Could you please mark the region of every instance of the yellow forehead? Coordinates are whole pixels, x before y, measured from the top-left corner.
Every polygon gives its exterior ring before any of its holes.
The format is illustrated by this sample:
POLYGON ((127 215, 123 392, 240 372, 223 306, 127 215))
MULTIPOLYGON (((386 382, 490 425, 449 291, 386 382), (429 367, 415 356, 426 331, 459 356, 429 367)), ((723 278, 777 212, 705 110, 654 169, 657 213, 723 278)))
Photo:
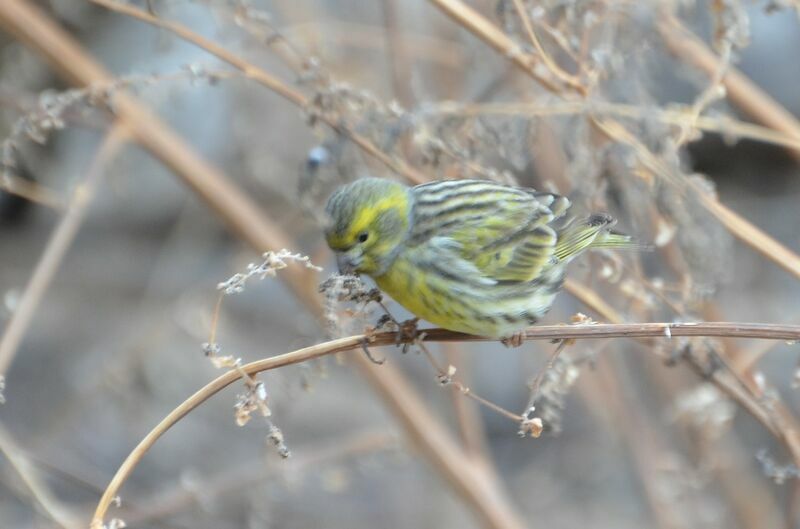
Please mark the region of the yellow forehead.
POLYGON ((330 247, 334 249, 346 249, 354 245, 359 234, 365 231, 369 231, 373 227, 378 216, 385 211, 396 208, 405 208, 407 204, 406 198, 401 194, 392 194, 392 196, 386 197, 372 203, 365 203, 355 210, 348 226, 347 230, 341 233, 330 233, 327 237, 327 241, 330 247))

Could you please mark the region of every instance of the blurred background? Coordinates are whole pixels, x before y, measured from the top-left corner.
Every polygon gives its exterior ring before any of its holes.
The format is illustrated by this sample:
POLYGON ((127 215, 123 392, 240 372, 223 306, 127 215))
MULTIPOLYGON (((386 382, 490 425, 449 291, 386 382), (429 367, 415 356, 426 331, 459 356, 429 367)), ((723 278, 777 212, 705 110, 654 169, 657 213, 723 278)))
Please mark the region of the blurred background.
MULTIPOLYGON (((309 256, 321 273, 287 260, 288 268, 225 298, 216 327, 220 354, 253 361, 364 330, 381 312, 353 303, 329 306, 327 325, 316 316, 325 299, 316 286, 336 271, 321 234, 321 208, 332 189, 359 176, 374 175, 415 183, 438 178, 486 178, 567 194, 581 211, 610 211, 622 230, 655 247, 651 253, 593 253, 571 266, 569 291, 562 293, 544 323, 568 323, 578 311, 599 322, 712 321, 799 323, 800 175, 800 5, 795 1, 434 0, 430 1, 131 0, 127 14, 84 0, 4 0, 0 7, 0 121, 4 172, 0 187, 0 455, 0 528, 87 527, 104 487, 136 444, 171 410, 221 372, 205 357, 220 283, 260 259, 261 251, 285 249, 309 256), (180 24, 191 33, 192 44, 158 21, 180 24), (123 122, 131 136, 110 132, 123 122), (209 54, 212 42, 230 55, 209 54)), ((430 346, 442 365, 454 365, 458 381, 492 403, 521 415, 530 397, 529 382, 541 374, 535 405, 545 427, 541 438, 518 437, 519 424, 439 383, 436 370, 419 354, 389 347, 373 349, 385 366, 368 366, 359 350, 262 373, 272 417, 237 427, 233 407, 246 389, 240 381, 197 408, 164 435, 137 465, 106 517, 140 528, 442 527, 753 528, 800 527, 798 345, 750 340, 674 339, 643 341, 589 340, 567 345, 550 370, 544 370, 556 344, 532 341, 512 350, 495 343, 430 346), (283 459, 269 438, 277 426, 292 457, 283 459), (443 469, 442 450, 465 472, 459 479, 443 469), (423 403, 407 417, 387 400, 423 403)))

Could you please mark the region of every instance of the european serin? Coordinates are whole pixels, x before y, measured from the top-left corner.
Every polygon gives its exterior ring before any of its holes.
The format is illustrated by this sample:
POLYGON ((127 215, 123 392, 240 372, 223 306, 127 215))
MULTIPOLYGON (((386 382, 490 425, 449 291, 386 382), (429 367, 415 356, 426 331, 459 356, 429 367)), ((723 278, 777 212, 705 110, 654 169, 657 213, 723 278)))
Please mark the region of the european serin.
POLYGON ((380 178, 365 178, 343 186, 330 197, 326 209, 330 222, 325 231, 327 243, 335 252, 341 273, 363 273, 372 277, 380 288, 416 316, 450 330, 505 339, 518 338, 518 333, 548 311, 563 283, 566 265, 586 249, 636 246, 630 237, 609 231, 615 220, 601 213, 581 220, 565 218, 571 202, 563 196, 479 180, 436 181, 412 187, 380 178))

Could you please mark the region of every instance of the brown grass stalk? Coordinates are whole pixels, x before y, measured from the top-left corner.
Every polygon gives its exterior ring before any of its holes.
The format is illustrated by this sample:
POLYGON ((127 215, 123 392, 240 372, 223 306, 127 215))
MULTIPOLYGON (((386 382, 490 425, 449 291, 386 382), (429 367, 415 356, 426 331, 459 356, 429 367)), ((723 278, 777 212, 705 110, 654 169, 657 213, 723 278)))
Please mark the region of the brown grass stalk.
POLYGON ((106 166, 128 139, 127 131, 124 126, 118 123, 107 133, 88 169, 85 177, 75 188, 65 213, 53 231, 41 256, 0 339, 0 376, 6 373, 32 320, 39 303, 44 296, 81 227, 88 207, 105 172, 106 166))
MULTIPOLYGON (((726 97, 735 105, 758 122, 795 140, 800 142, 800 121, 746 76, 731 66, 721 81, 726 90, 726 97)), ((672 15, 664 14, 658 26, 661 35, 670 51, 681 60, 696 67, 712 77, 719 70, 720 64, 719 58, 701 40, 685 27, 672 15)), ((792 149, 788 153, 800 161, 800 152, 792 149)))
POLYGON ((43 513, 58 526, 64 529, 77 529, 82 527, 78 515, 57 499, 45 481, 41 478, 33 467, 32 462, 27 458, 4 426, 0 423, 0 453, 4 455, 13 470, 18 474, 27 490, 43 513))
MULTIPOLYGON (((708 196, 692 187, 693 191, 699 193, 702 203, 734 236, 769 260, 774 262, 796 277, 800 279, 800 257, 770 236, 736 213, 725 206, 714 198, 708 196)), ((434 5, 489 45, 501 52, 522 70, 541 84, 541 78, 532 67, 532 63, 520 54, 518 45, 492 22, 460 0, 428 0, 434 5)), ((645 158, 644 162, 648 162, 655 158, 624 126, 611 120, 593 120, 612 139, 630 144, 645 158)), ((669 176, 670 171, 664 171, 659 161, 657 164, 647 163, 654 166, 660 176, 669 176)), ((542 84, 551 90, 553 85, 542 84)))
POLYGON ((60 211, 65 208, 64 199, 57 192, 49 188, 38 183, 29 181, 10 173, 3 175, 0 174, 0 188, 7 193, 18 196, 36 204, 60 211))
MULTIPOLYGON (((124 120, 140 143, 168 166, 180 177, 242 238, 258 251, 289 247, 288 240, 239 189, 229 183, 222 173, 196 156, 188 145, 147 109, 131 97, 119 94, 115 99, 115 109, 119 117, 124 120)), ((25 42, 44 55, 74 82, 83 85, 110 81, 110 75, 87 54, 77 43, 42 12, 21 0, 9 0, 0 4, 0 24, 9 28, 25 42)), ((450 460, 442 457, 441 447, 435 446, 441 437, 426 435, 435 420, 426 409, 417 407, 394 407, 398 413, 413 411, 416 415, 400 416, 402 424, 414 424, 416 433, 412 438, 418 442, 426 455, 436 458, 432 462, 439 468, 450 460)), ((303 269, 289 268, 281 276, 310 310, 318 314, 319 308, 313 281, 309 281, 303 269)), ((381 395, 385 400, 402 400, 395 387, 384 383, 386 378, 373 378, 374 385, 380 389, 381 395)), ((486 505, 483 500, 465 496, 465 501, 485 520, 491 513, 482 512, 486 505)), ((445 475, 452 481, 464 478, 464 474, 454 470, 445 475)), ((495 502, 500 502, 504 495, 496 488, 491 495, 495 502)), ((502 500, 507 518, 514 516, 506 500, 502 500)), ((471 490, 468 485, 458 483, 455 490, 462 492, 471 490)), ((498 520, 496 527, 508 527, 498 520)), ((469 465, 467 458, 462 458, 462 464, 469 465)), ((482 480, 489 485, 491 480, 482 480)))
MULTIPOLYGON (((310 102, 305 95, 286 84, 264 70, 180 24, 164 20, 127 4, 122 4, 114 0, 89 0, 93 3, 169 31, 204 50, 244 73, 248 77, 301 108, 307 108, 310 102)), ((351 130, 334 116, 328 116, 323 113, 318 116, 333 129, 349 139, 367 154, 379 161, 389 169, 411 180, 419 183, 426 179, 422 174, 401 160, 392 157, 383 152, 365 137, 351 130)))
MULTIPOLYGON (((94 527, 102 523, 114 498, 137 465, 160 437, 189 413, 218 392, 246 375, 252 376, 258 373, 303 362, 335 353, 359 349, 366 339, 372 346, 393 345, 397 342, 396 334, 390 332, 371 335, 357 335, 327 342, 243 365, 240 369, 227 372, 200 389, 171 412, 143 438, 125 460, 109 484, 99 502, 93 518, 94 527)), ((746 323, 704 322, 683 324, 670 323, 561 325, 537 326, 527 329, 524 336, 529 340, 627 338, 639 337, 668 338, 665 330, 669 329, 670 337, 691 336, 720 336, 777 340, 800 340, 800 326, 746 323)), ((424 407, 401 379, 386 374, 388 366, 376 367, 360 354, 355 358, 372 383, 385 382, 381 387, 390 386, 398 390, 390 393, 379 391, 392 408, 403 408, 398 417, 425 415, 424 407)), ((434 460, 441 455, 446 460, 440 463, 449 474, 463 472, 457 468, 468 467, 463 461, 451 461, 446 452, 460 453, 460 449, 444 434, 438 430, 428 431, 437 441, 432 443, 423 441, 426 434, 419 429, 422 424, 407 422, 403 425, 415 436, 420 436, 421 445, 428 450, 437 450, 431 456, 434 460)), ((437 342, 494 341, 489 338, 464 334, 442 329, 425 330, 424 342, 437 342)), ((472 469, 456 475, 452 479, 462 488, 461 492, 467 494, 482 507, 480 511, 483 516, 491 516, 485 509, 484 498, 471 496, 477 493, 466 480, 470 480, 472 469)), ((435 429, 436 420, 426 426, 435 429)), ((513 527, 502 523, 492 527, 513 527)))
MULTIPOLYGON (((228 180, 226 176, 214 166, 198 157, 184 140, 173 132, 164 122, 134 98, 119 92, 114 99, 115 112, 129 129, 132 136, 177 175, 209 205, 231 229, 258 251, 291 247, 290 241, 265 218, 256 204, 228 180)), ((23 0, 5 0, 0 3, 0 25, 48 59, 51 65, 72 82, 80 86, 90 86, 96 83, 109 84, 114 78, 98 63, 67 33, 36 7, 23 0)), ((316 294, 314 285, 306 279, 305 270, 299 269, 286 273, 286 278, 304 302, 313 305, 316 294)))

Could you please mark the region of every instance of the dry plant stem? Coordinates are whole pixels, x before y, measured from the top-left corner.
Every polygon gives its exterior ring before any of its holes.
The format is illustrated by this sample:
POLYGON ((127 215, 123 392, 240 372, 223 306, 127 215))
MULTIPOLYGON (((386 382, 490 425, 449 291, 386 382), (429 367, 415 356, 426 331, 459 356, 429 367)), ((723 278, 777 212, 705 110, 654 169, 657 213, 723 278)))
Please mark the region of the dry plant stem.
MULTIPOLYGON (((799 279, 800 279, 800 257, 776 240, 721 203, 713 196, 693 182, 685 181, 689 191, 693 192, 709 212, 713 215, 739 240, 799 279)), ((662 177, 669 179, 673 179, 673 171, 660 160, 632 134, 617 122, 600 120, 595 119, 594 122, 603 132, 616 141, 626 143, 635 149, 641 162, 651 170, 662 177)))
POLYGON ((72 194, 67 210, 52 234, 11 317, 0 340, 0 376, 7 372, 42 298, 49 287, 59 268, 63 259, 80 229, 87 209, 93 198, 108 163, 127 140, 127 131, 122 124, 116 123, 106 135, 91 164, 84 179, 76 187, 72 194))
POLYGON ((30 182, 24 179, 11 174, 4 175, 0 174, 0 189, 10 194, 16 195, 29 201, 43 206, 58 210, 64 210, 64 200, 59 194, 49 188, 35 182, 30 182))
MULTIPOLYGON (((133 137, 174 172, 208 204, 227 223, 230 228, 259 252, 269 249, 290 248, 289 240, 266 219, 252 200, 231 183, 223 173, 197 156, 189 145, 148 109, 134 98, 119 92, 114 99, 115 113, 128 127, 133 137)), ((101 66, 68 34, 37 8, 22 0, 1 0, 0 5, 0 25, 46 57, 55 68, 76 84, 86 87, 95 83, 109 84, 114 78, 101 66)), ((302 301, 311 307, 316 301, 316 289, 303 268, 283 274, 302 301)))
POLYGON ((556 84, 540 75, 535 69, 536 60, 526 53, 507 35, 477 11, 459 0, 428 0, 433 4, 460 24, 482 39, 493 48, 502 54, 531 76, 546 89, 557 94, 560 90, 556 84))
POLYGON ((746 139, 773 144, 795 151, 800 157, 800 139, 786 134, 780 131, 727 117, 692 116, 690 110, 644 108, 640 106, 618 103, 573 101, 575 102, 556 102, 545 105, 530 103, 503 103, 463 104, 446 103, 440 104, 427 112, 438 115, 477 116, 488 115, 540 117, 584 114, 597 117, 610 116, 640 120, 655 119, 663 123, 679 126, 691 126, 700 130, 741 139, 746 139))
MULTIPOLYGON (((735 237, 800 279, 800 257, 793 252, 703 191, 690 184, 692 190, 698 194, 702 203, 735 237)), ((489 45, 505 54, 520 68, 540 83, 541 79, 532 68, 529 61, 522 59, 514 42, 490 21, 459 0, 429 0, 452 18, 475 34, 489 45)), ((621 124, 610 120, 602 121, 594 118, 593 122, 611 138, 633 146, 638 152, 643 162, 650 166, 658 175, 668 177, 672 174, 668 168, 664 168, 662 163, 621 124)))
MULTIPOLYGON (((488 458, 488 448, 486 444, 486 434, 483 422, 476 405, 463 397, 460 391, 456 388, 452 388, 451 397, 459 429, 459 433, 465 450, 473 459, 482 463, 487 462, 488 458)), ((468 358, 461 354, 455 344, 443 344, 442 348, 448 363, 457 366, 463 377, 465 372, 468 379, 471 370, 468 358)))
MULTIPOLYGON (((201 36, 182 25, 164 20, 127 4, 122 4, 114 0, 90 0, 91 2, 166 30, 195 45, 241 71, 248 77, 301 108, 307 108, 310 103, 306 96, 282 82, 275 77, 215 43, 201 36)), ((426 179, 423 175, 400 160, 392 157, 383 152, 366 138, 347 128, 337 117, 320 114, 319 118, 325 122, 337 132, 348 138, 366 153, 381 162, 388 168, 419 184, 426 179)))
MULTIPOLYGON (((119 117, 124 119, 140 142, 174 171, 236 232, 259 252, 269 248, 283 248, 290 247, 285 236, 269 222, 246 196, 228 182, 220 172, 196 156, 187 145, 156 117, 134 99, 120 94, 115 99, 115 109, 119 117)), ((22 39, 50 59, 54 66, 78 84, 105 83, 110 82, 111 76, 82 50, 76 42, 39 10, 20 0, 6 0, 0 3, 0 24, 9 28, 22 39)), ((313 282, 307 280, 307 275, 301 270, 290 268, 280 275, 310 310, 318 315, 320 309, 313 282)), ((383 384, 379 378, 376 383, 385 398, 398 399, 395 388, 383 384)), ((403 423, 423 424, 434 421, 429 414, 416 417, 403 417, 403 423)), ((435 443, 437 439, 425 437, 424 433, 413 438, 421 443, 435 443)), ((423 451, 432 457, 437 457, 438 451, 433 447, 422 446, 423 451)), ((475 510, 485 506, 465 498, 475 510)), ((105 497, 104 513, 114 495, 105 497)), ((451 479, 460 479, 461 474, 451 473, 451 479)), ((95 525, 102 524, 101 518, 95 520, 95 525)), ((132 466, 119 475, 127 475, 132 466)), ((465 485, 457 487, 459 491, 465 490, 465 485)), ((502 494, 496 489, 493 496, 502 494)))
MULTIPOLYGON (((731 68, 723 78, 722 83, 725 87, 728 99, 746 113, 759 122, 796 140, 800 140, 800 122, 788 111, 737 69, 731 68)), ((664 15, 658 25, 662 37, 670 50, 683 61, 689 63, 702 70, 711 76, 719 70, 719 59, 704 43, 687 29, 672 15, 664 15)), ((790 154, 800 161, 800 152, 792 150, 790 154)))
MULTIPOLYGON (((377 26, 356 23, 333 19, 327 19, 320 21, 310 21, 288 26, 282 29, 283 33, 293 40, 298 40, 305 43, 323 34, 339 47, 351 47, 361 49, 377 49, 387 44, 384 28, 377 26)), ((464 63, 464 53, 462 47, 456 42, 451 41, 420 33, 411 33, 405 30, 397 34, 395 44, 402 47, 416 60, 425 60, 439 66, 455 69, 462 67, 464 63)))
POLYGON ((655 431, 652 415, 645 412, 636 397, 630 394, 630 385, 624 376, 627 366, 621 366, 617 358, 607 354, 598 364, 595 369, 600 385, 603 397, 613 417, 614 427, 620 431, 624 442, 628 448, 639 475, 639 480, 659 528, 664 529, 681 529, 686 527, 676 519, 675 507, 659 488, 659 466, 663 461, 663 455, 670 453, 666 443, 655 431))
POLYGON ((448 374, 447 369, 440 365, 427 347, 420 342, 415 344, 422 350, 424 355, 436 372, 440 380, 447 380, 446 384, 452 385, 455 389, 463 395, 470 398, 503 416, 510 419, 516 423, 522 422, 523 417, 515 414, 503 408, 472 392, 470 388, 448 374))
POLYGON ((409 108, 415 99, 413 93, 411 84, 412 66, 409 60, 402 34, 398 26, 398 0, 382 0, 382 6, 385 29, 386 55, 391 77, 394 96, 404 108, 409 108))
POLYGON ((560 340, 554 351, 550 356, 547 363, 540 371, 530 384, 530 389, 529 398, 525 409, 523 412, 523 416, 528 416, 534 406, 539 394, 541 383, 546 373, 554 367, 556 361, 563 350, 570 343, 566 340, 560 340))
POLYGON ((429 459, 435 463, 439 471, 463 497, 467 498, 470 505, 486 527, 496 528, 521 529, 526 527, 526 523, 515 512, 502 490, 495 482, 492 475, 484 470, 483 466, 466 464, 467 456, 448 434, 444 427, 427 412, 428 405, 420 399, 412 388, 392 365, 375 366, 363 355, 354 355, 354 360, 368 380, 375 388, 377 393, 400 421, 407 432, 421 449, 427 452, 429 459), (383 387, 392 387, 396 391, 389 392, 383 391, 383 387))
POLYGON ((345 459, 394 448, 398 445, 397 435, 382 430, 362 432, 342 438, 328 439, 323 443, 313 446, 299 446, 296 455, 285 461, 277 468, 272 468, 266 464, 255 464, 251 460, 237 467, 227 469, 215 475, 204 478, 197 488, 190 489, 180 484, 158 492, 149 497, 138 502, 141 506, 137 508, 129 508, 120 513, 120 517, 131 526, 140 525, 174 515, 194 506, 200 506, 222 496, 239 494, 265 480, 283 475, 292 476, 309 472, 319 472, 321 466, 331 463, 340 463, 345 459))
POLYGON ((570 75, 561 68, 555 62, 544 49, 535 31, 532 23, 521 0, 513 0, 514 5, 518 15, 521 20, 531 42, 534 47, 537 51, 542 61, 546 66, 558 79, 567 84, 584 95, 587 93, 586 89, 574 76, 570 75))
POLYGON ((14 470, 20 477, 26 487, 45 515, 63 529, 76 529, 84 527, 76 515, 72 512, 55 497, 44 481, 39 478, 32 464, 23 454, 12 438, 8 431, 0 423, 0 452, 4 455, 14 470))
MULTIPOLYGON (((241 378, 243 373, 251 376, 257 373, 303 362, 316 358, 340 352, 359 349, 367 337, 372 346, 395 345, 397 338, 396 333, 388 332, 370 336, 358 335, 327 342, 281 355, 243 365, 240 370, 229 371, 211 382, 186 400, 162 420, 137 446, 126 459, 117 472, 99 502, 94 518, 95 524, 102 521, 112 501, 131 472, 146 453, 167 430, 210 397, 241 378)), ((527 329, 524 336, 528 340, 576 339, 634 337, 668 338, 664 330, 670 328, 670 336, 723 336, 783 340, 800 340, 800 325, 780 325, 745 323, 705 322, 693 324, 655 323, 637 324, 607 324, 538 326, 527 329)), ((464 334, 442 329, 425 330, 424 341, 436 342, 469 341, 495 341, 489 338, 464 334)), ((368 373, 375 370, 364 357, 359 365, 368 373)), ((398 399, 396 395, 383 395, 387 399, 398 399)), ((379 370, 386 370, 388 366, 383 366, 379 370)), ((353 357, 361 359, 360 354, 353 357)))

